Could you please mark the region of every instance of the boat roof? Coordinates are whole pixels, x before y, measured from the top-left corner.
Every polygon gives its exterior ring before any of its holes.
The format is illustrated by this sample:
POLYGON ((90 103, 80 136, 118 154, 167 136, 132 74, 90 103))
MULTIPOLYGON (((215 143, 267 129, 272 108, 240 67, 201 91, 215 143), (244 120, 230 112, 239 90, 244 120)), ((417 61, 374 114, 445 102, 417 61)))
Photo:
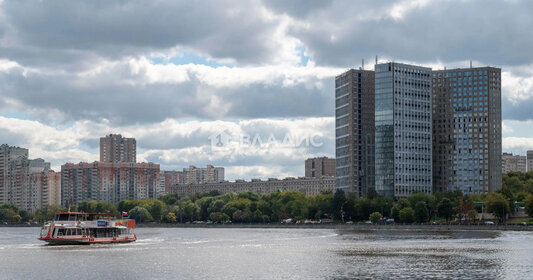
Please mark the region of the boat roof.
POLYGON ((115 214, 111 213, 94 213, 76 212, 58 212, 54 213, 57 215, 60 214, 64 214, 85 215, 100 215, 111 216, 115 216, 115 214))

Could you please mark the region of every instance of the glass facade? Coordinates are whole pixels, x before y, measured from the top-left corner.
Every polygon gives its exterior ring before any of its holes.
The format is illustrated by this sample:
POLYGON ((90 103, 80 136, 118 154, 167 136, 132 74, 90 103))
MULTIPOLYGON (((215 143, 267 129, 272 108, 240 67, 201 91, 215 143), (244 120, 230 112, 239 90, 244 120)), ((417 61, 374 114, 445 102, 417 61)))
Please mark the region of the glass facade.
POLYGON ((432 193, 432 144, 431 69, 429 68, 397 63, 376 64, 375 83, 375 176, 376 191, 384 196, 398 198, 405 197, 417 191, 432 193))

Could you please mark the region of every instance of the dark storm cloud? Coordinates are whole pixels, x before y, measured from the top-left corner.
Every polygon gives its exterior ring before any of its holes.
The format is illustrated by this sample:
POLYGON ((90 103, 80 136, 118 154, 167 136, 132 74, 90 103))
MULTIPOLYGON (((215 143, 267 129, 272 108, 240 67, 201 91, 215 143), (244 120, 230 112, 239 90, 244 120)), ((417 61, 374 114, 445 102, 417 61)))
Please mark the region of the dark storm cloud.
MULTIPOLYGON (((332 87, 331 81, 325 80, 326 90, 306 87, 303 83, 290 87, 281 86, 281 81, 267 87, 260 84, 254 84, 237 88, 213 87, 203 84, 193 76, 189 81, 180 83, 152 83, 143 85, 114 82, 114 77, 105 77, 92 82, 76 76, 61 73, 57 74, 25 73, 20 69, 0 74, 0 94, 24 104, 25 108, 36 108, 36 114, 42 114, 38 117, 48 119, 47 113, 55 110, 65 115, 65 120, 52 120, 61 122, 87 119, 94 120, 107 119, 116 125, 159 122, 167 118, 187 118, 210 119, 233 118, 328 116, 332 114, 333 102, 328 89, 332 87), (220 107, 211 108, 210 102, 215 95, 220 101, 220 107)), ((120 80, 122 73, 115 73, 120 80)), ((136 79, 135 75, 126 79, 136 79)))
POLYGON ((125 56, 135 56, 141 53, 163 50, 177 46, 191 48, 202 53, 206 53, 215 58, 234 58, 237 62, 248 63, 262 61, 272 56, 277 46, 269 40, 276 28, 276 24, 257 15, 259 6, 254 2, 218 1, 112 1, 97 1, 4 1, 1 7, 7 22, 9 32, 4 32, 4 40, 9 41, 2 47, 2 55, 18 61, 25 61, 26 65, 40 62, 40 60, 48 58, 49 67, 54 65, 53 57, 48 57, 48 52, 55 56, 55 51, 64 51, 66 56, 65 60, 77 58, 81 60, 95 54, 107 58, 115 58, 125 56), (72 52, 80 52, 75 57, 70 57, 72 52))
POLYGON ((280 0, 263 0, 263 2, 267 8, 269 8, 278 13, 285 13, 291 16, 299 18, 304 18, 313 12, 328 7, 334 0, 294 0, 290 1, 280 0))
MULTIPOLYGON (((406 60, 421 64, 441 60, 444 64, 473 59, 482 63, 503 67, 509 65, 525 65, 533 63, 533 38, 531 34, 533 1, 429 1, 424 5, 406 10, 400 18, 390 17, 390 9, 397 4, 410 5, 405 1, 286 1, 272 0, 246 2, 228 1, 203 2, 181 1, 25 1, 3 1, 0 5, 0 59, 5 58, 39 70, 25 75, 20 71, 0 72, 0 97, 18 101, 27 110, 41 118, 56 118, 48 112, 62 112, 65 121, 87 119, 109 119, 113 124, 152 123, 168 118, 289 118, 333 115, 333 78, 310 78, 307 82, 286 85, 278 78, 265 77, 264 81, 256 81, 237 87, 216 87, 207 85, 190 74, 191 80, 178 83, 136 83, 143 75, 133 76, 130 68, 115 68, 108 76, 93 80, 76 74, 100 66, 99 61, 113 62, 132 57, 137 58, 178 46, 215 58, 233 58, 238 64, 267 64, 280 54, 280 42, 275 41, 279 18, 269 18, 262 15, 261 3, 275 14, 285 14, 304 24, 292 24, 288 34, 301 41, 317 65, 338 65, 344 67, 358 64, 362 57, 369 58, 377 54, 399 61, 406 60), (222 107, 210 108, 213 96, 218 98, 222 107), (324 84, 323 88, 305 86, 318 81, 324 84)), ((522 119, 527 117, 526 101, 517 106, 504 102, 504 117, 522 119)), ((517 67, 513 75, 524 75, 517 67)))
MULTIPOLYGON (((421 62, 432 62, 439 60, 446 62, 462 61, 470 59, 493 65, 512 65, 532 63, 533 59, 529 52, 533 47, 533 36, 531 36, 533 2, 529 1, 428 1, 427 5, 409 10, 405 13, 403 18, 397 19, 387 15, 386 11, 392 8, 394 2, 389 1, 387 6, 377 3, 379 9, 374 8, 364 9, 370 2, 362 1, 352 4, 342 1, 337 1, 328 9, 307 18, 308 27, 296 27, 289 33, 301 40, 309 49, 313 57, 319 64, 340 65, 379 55, 393 59, 421 62)), ((371 1, 373 4, 380 1, 371 1)))

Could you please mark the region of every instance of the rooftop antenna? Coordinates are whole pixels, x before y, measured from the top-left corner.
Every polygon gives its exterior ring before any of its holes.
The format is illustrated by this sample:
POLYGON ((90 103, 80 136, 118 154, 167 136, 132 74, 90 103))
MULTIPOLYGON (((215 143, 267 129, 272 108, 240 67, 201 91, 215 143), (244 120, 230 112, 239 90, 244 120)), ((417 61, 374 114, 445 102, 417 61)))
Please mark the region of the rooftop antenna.
POLYGON ((378 64, 378 57, 376 54, 375 60, 375 64, 378 64))
POLYGON ((364 70, 364 57, 362 60, 362 70, 364 70))
POLYGON ((470 60, 470 68, 472 68, 472 60, 470 60))

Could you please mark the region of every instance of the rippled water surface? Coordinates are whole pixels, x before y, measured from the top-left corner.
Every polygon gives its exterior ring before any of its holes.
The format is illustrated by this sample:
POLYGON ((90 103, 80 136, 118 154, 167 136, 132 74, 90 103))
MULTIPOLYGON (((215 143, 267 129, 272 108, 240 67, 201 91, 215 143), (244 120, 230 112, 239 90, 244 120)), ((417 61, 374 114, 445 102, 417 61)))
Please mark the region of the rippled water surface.
POLYGON ((445 278, 486 279, 531 279, 533 274, 533 232, 470 231, 440 232, 379 230, 375 231, 320 229, 258 229, 216 228, 137 228, 138 242, 127 244, 76 246, 45 246, 37 239, 39 228, 0 228, 0 279, 294 279, 407 278, 441 279, 445 278))

